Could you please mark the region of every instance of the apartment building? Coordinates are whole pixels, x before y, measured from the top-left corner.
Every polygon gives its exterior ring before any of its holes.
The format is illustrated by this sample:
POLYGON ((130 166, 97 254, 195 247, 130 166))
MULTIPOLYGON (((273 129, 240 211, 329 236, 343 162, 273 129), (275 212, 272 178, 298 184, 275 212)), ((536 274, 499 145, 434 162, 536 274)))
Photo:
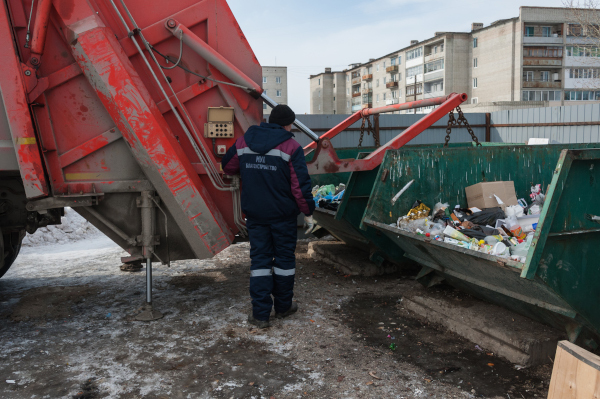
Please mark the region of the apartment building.
MULTIPOLYGON (((263 66, 263 77, 262 86, 266 93, 270 97, 279 104, 288 104, 288 90, 287 71, 287 67, 269 66, 263 66)), ((263 118, 267 120, 272 109, 265 104, 263 104, 263 118)))
MULTIPOLYGON (((353 64, 346 70, 336 72, 327 67, 324 73, 310 76, 311 114, 348 114, 366 107, 375 107, 448 95, 453 92, 466 92, 469 97, 467 108, 480 104, 505 103, 522 109, 522 102, 536 102, 537 106, 541 103, 551 106, 575 104, 600 100, 600 39, 587 37, 585 28, 574 22, 574 11, 566 8, 521 7, 519 17, 497 21, 486 27, 479 23, 472 23, 470 32, 436 32, 433 37, 423 41, 412 40, 409 46, 365 63, 353 64)), ((430 112, 426 109, 419 112, 430 112)))

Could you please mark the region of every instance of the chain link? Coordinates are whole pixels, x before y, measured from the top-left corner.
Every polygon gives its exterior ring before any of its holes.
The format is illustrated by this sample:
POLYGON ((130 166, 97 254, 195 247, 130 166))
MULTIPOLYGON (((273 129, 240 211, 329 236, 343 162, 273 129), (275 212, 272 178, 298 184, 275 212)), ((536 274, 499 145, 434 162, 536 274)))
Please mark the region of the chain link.
POLYGON ((375 141, 375 145, 377 148, 380 147, 380 138, 378 133, 374 130, 371 122, 370 117, 366 116, 368 117, 363 116, 358 147, 362 147, 362 143, 364 138, 365 130, 365 121, 366 123, 367 121, 368 125, 366 132, 368 135, 372 135, 375 141))
POLYGON ((453 127, 459 127, 464 126, 467 130, 471 136, 473 142, 478 146, 482 146, 477 137, 474 133, 462 111, 458 105, 456 109, 458 113, 458 119, 455 119, 454 114, 454 110, 451 110, 449 114, 449 118, 447 127, 446 131, 446 135, 444 147, 448 146, 450 139, 450 135, 453 127))

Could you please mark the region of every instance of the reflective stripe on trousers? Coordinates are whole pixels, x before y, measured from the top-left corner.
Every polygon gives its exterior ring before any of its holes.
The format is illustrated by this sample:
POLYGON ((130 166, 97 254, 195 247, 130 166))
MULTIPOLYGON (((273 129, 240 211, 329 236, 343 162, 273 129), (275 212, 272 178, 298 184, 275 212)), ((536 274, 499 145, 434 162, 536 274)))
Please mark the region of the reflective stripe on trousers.
POLYGON ((251 277, 259 277, 270 276, 273 274, 281 276, 290 276, 295 275, 295 268, 293 269, 286 270, 275 267, 271 270, 272 269, 265 269, 251 270, 251 277))

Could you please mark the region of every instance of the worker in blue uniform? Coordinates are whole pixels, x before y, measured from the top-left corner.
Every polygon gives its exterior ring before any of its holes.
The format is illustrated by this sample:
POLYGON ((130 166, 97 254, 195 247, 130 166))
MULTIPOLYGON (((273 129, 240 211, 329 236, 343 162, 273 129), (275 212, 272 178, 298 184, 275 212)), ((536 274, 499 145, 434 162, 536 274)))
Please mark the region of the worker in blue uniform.
POLYGON ((293 138, 291 131, 296 116, 288 105, 278 105, 272 110, 268 123, 250 127, 244 136, 239 138, 222 159, 223 173, 230 175, 240 174, 242 183, 241 201, 242 210, 246 217, 251 249, 250 250, 251 264, 250 293, 252 300, 252 312, 248 318, 248 322, 262 328, 270 327, 269 320, 273 306, 277 317, 286 317, 296 312, 298 308, 297 303, 292 301, 295 275, 295 253, 297 238, 297 218, 300 213, 304 213, 306 223, 310 230, 314 224, 312 216, 315 206, 311 190, 311 182, 302 147, 293 138))

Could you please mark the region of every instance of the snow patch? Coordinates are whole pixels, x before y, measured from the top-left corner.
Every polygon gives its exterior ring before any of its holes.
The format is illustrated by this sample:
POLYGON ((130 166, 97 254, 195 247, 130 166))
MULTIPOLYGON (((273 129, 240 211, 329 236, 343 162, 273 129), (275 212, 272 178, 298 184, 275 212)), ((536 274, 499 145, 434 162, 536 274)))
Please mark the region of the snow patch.
POLYGON ((33 234, 27 234, 22 243, 23 247, 33 247, 45 245, 67 244, 91 238, 95 238, 102 235, 100 231, 71 208, 65 208, 65 216, 62 217, 62 224, 49 226, 40 228, 33 234))

